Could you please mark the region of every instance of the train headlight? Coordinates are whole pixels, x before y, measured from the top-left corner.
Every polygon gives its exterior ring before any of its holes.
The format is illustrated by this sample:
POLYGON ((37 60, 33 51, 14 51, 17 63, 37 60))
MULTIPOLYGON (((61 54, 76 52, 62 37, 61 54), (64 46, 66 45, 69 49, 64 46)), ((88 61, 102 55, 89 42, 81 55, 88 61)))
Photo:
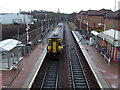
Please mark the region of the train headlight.
POLYGON ((51 46, 48 46, 48 51, 51 51, 51 46))
POLYGON ((60 46, 58 46, 58 51, 61 51, 62 49, 62 47, 60 46))

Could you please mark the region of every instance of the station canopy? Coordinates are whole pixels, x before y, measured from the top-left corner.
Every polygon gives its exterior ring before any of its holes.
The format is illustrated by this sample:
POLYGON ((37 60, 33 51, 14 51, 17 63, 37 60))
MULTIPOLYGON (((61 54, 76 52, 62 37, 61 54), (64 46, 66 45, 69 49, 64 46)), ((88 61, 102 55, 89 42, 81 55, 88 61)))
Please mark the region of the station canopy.
POLYGON ((112 29, 105 31, 102 32, 97 36, 103 39, 104 37, 104 40, 108 42, 113 45, 114 43, 114 46, 119 47, 120 47, 120 31, 114 30, 115 29, 112 29))
POLYGON ((18 43, 21 44, 21 42, 17 40, 13 39, 5 39, 7 40, 0 41, 0 51, 9 51, 16 47, 18 44, 18 43))
POLYGON ((99 33, 95 31, 91 31, 92 34, 96 36, 98 36, 99 33))

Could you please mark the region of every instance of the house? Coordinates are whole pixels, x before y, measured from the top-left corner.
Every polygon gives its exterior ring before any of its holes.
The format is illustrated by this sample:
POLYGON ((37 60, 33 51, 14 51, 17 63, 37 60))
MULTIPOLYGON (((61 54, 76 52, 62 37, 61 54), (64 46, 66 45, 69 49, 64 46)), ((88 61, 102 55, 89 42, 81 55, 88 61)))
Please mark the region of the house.
MULTIPOLYGON (((119 26, 120 20, 120 10, 113 12, 112 10, 106 9, 102 9, 100 10, 92 10, 84 11, 80 11, 79 16, 77 15, 76 19, 82 22, 80 23, 87 24, 88 23, 89 30, 92 28, 97 30, 101 29, 103 31, 104 30, 104 26, 102 24, 101 26, 97 24, 100 24, 98 23, 105 24, 106 27, 105 30, 109 30, 109 29, 113 28, 119 31, 120 31, 120 24, 119 26)), ((82 27, 82 29, 86 28, 87 27, 82 27)))
POLYGON ((104 16, 104 23, 106 26, 106 30, 108 30, 112 28, 114 28, 119 31, 120 31, 120 24, 119 26, 120 20, 120 10, 116 11, 114 13, 110 12, 107 12, 106 16, 104 16))

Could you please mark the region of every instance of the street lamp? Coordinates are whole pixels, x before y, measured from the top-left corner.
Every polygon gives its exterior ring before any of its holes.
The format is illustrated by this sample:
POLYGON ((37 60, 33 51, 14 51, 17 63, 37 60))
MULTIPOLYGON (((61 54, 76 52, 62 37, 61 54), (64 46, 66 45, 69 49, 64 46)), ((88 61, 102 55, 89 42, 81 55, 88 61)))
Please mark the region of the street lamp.
POLYGON ((48 20, 48 33, 49 31, 49 18, 48 20))
POLYGON ((17 47, 17 60, 19 63, 19 46, 18 48, 19 44, 20 38, 19 32, 20 34, 19 27, 21 25, 22 21, 23 20, 19 18, 19 15, 18 13, 17 16, 18 18, 14 19, 14 25, 17 25, 17 38, 18 42, 17 47))
POLYGON ((45 20, 41 20, 41 40, 43 36, 43 21, 45 20))
POLYGON ((88 25, 89 26, 88 20, 84 20, 85 24, 86 22, 87 28, 87 38, 89 38, 88 35, 89 37, 88 29, 89 29, 88 25))
MULTIPOLYGON (((106 25, 101 23, 98 23, 98 25, 102 26, 103 24, 104 28, 104 32, 105 31, 106 25)), ((104 45, 104 34, 103 36, 103 47, 104 45)))

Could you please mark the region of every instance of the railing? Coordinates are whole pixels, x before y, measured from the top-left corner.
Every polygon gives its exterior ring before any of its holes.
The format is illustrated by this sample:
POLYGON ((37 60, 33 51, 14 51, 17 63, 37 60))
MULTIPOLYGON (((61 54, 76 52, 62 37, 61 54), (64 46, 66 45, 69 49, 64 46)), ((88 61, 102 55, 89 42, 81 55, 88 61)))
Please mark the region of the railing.
POLYGON ((110 64, 111 60, 111 58, 105 50, 105 49, 96 48, 100 51, 100 55, 103 55, 104 59, 106 59, 108 62, 108 66, 110 64))

